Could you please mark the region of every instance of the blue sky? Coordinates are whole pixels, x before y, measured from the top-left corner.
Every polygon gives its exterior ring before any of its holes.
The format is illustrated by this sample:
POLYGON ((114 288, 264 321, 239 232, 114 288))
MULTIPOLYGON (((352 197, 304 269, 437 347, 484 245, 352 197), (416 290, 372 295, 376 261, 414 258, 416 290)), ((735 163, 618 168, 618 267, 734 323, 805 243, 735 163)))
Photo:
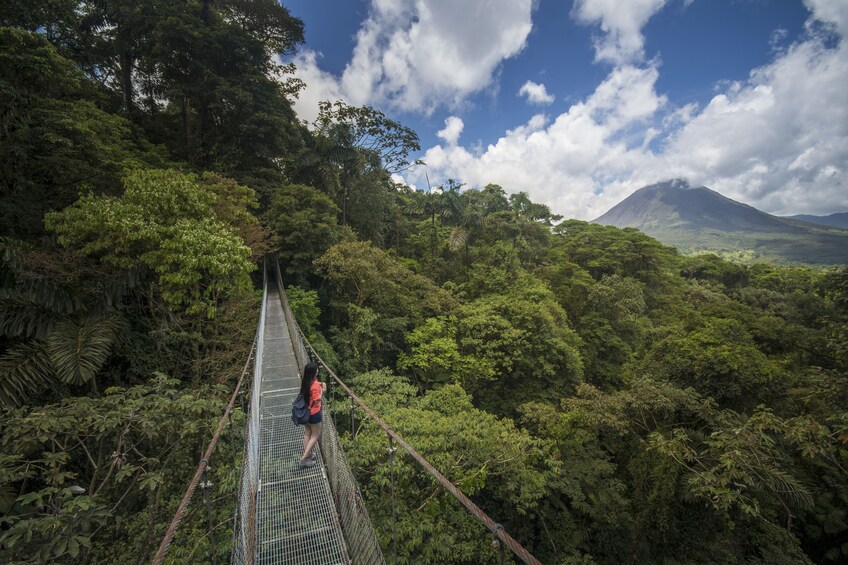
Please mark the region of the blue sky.
MULTIPOLYGON (((593 219, 644 184, 681 176, 774 214, 829 213, 848 210, 848 54, 842 38, 848 31, 848 3, 844 0, 500 0, 290 0, 283 3, 306 24, 306 41, 295 58, 299 75, 308 85, 295 106, 301 119, 314 119, 318 100, 340 98, 357 105, 371 105, 416 130, 422 141, 422 157, 433 185, 452 177, 475 187, 495 181, 510 192, 523 191, 568 217, 593 219)), ((403 182, 426 189, 422 166, 402 173, 403 182)))

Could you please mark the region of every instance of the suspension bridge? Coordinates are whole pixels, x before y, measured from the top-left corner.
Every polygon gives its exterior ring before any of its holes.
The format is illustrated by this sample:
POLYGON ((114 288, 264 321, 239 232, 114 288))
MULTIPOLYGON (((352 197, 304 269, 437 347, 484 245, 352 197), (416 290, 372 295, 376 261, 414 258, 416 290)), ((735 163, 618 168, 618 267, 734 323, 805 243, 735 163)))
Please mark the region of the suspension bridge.
MULTIPOLYGON (((385 430, 392 475, 391 495, 394 502, 394 464, 396 451, 401 448, 490 532, 490 538, 481 537, 481 543, 492 543, 498 548, 499 562, 504 564, 508 558, 530 564, 540 563, 497 523, 489 517, 398 435, 333 372, 314 351, 300 330, 289 306, 277 262, 273 267, 264 269, 262 311, 253 349, 237 386, 153 561, 153 565, 167 562, 168 549, 197 487, 202 487, 207 501, 209 484, 206 472, 218 438, 234 409, 237 397, 248 387, 247 428, 235 516, 230 561, 234 565, 274 565, 278 564, 317 565, 384 564, 386 560, 337 433, 331 405, 325 407, 318 463, 310 468, 297 465, 303 450, 303 428, 291 422, 291 403, 298 394, 302 369, 311 359, 319 362, 331 386, 339 388, 349 404, 352 418, 356 409, 385 430), (247 375, 252 361, 253 375, 247 375)), ((394 562, 397 557, 396 539, 387 549, 389 561, 394 562)), ((328 395, 331 404, 335 395, 328 395)))

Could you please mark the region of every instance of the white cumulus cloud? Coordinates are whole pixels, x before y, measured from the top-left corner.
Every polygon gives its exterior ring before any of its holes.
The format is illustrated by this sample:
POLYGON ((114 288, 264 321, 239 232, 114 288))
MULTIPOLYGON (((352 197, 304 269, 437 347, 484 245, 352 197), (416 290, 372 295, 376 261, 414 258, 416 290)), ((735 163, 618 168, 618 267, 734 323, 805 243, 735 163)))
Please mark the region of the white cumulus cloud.
MULTIPOLYGON (((848 80, 848 2, 844 0, 803 0, 812 14, 802 38, 773 52, 771 62, 753 70, 745 81, 718 83, 715 95, 705 104, 672 105, 656 85, 661 68, 656 60, 645 61, 643 28, 670 0, 576 0, 571 17, 600 29, 595 41, 595 60, 613 64, 609 72, 593 93, 558 115, 539 114, 507 131, 493 144, 471 147, 459 145, 464 123, 457 115, 448 117, 438 135, 443 142, 428 149, 422 157, 434 185, 451 177, 479 187, 494 181, 512 192, 522 190, 566 216, 588 219, 598 216, 642 185, 680 176, 775 214, 824 213, 848 210, 848 80)), ((295 106, 301 119, 313 119, 319 100, 342 98, 353 104, 427 113, 438 107, 457 108, 468 95, 490 87, 502 62, 520 52, 528 38, 533 0, 490 0, 486 2, 457 2, 450 0, 372 0, 369 14, 358 33, 354 55, 340 77, 320 70, 320 56, 307 50, 297 57, 298 75, 309 85, 295 106)), ((518 93, 530 102, 551 100, 544 86, 528 81, 518 93)), ((422 168, 404 172, 404 180, 412 185, 427 186, 422 168)))
POLYGON ((297 74, 308 86, 294 106, 300 118, 310 120, 317 112, 317 101, 330 98, 342 98, 355 105, 365 104, 407 111, 431 112, 438 107, 457 107, 468 95, 489 87, 501 62, 518 54, 523 48, 531 29, 532 0, 488 0, 484 2, 459 2, 452 0, 372 0, 367 18, 359 29, 352 58, 339 78, 318 69, 316 55, 308 50, 296 56, 297 74))
POLYGON ((648 20, 666 4, 669 0, 576 0, 572 10, 572 16, 582 23, 599 25, 604 35, 595 40, 596 60, 620 64, 642 60, 644 56, 644 38, 641 30, 648 20))
MULTIPOLYGON (((434 146, 423 155, 432 179, 459 178, 477 187, 492 182, 500 184, 511 192, 522 190, 530 193, 534 199, 549 204, 556 210, 574 217, 598 216, 621 197, 623 190, 609 190, 602 199, 592 193, 601 180, 610 182, 630 173, 635 163, 644 160, 642 137, 631 139, 631 129, 650 120, 668 102, 653 89, 658 76, 658 69, 628 66, 615 69, 589 98, 574 105, 549 124, 544 115, 536 115, 526 123, 508 132, 495 143, 475 154, 457 145, 434 146)), ((413 171, 408 175, 411 181, 421 183, 416 177, 423 172, 413 171)))
POLYGON ((456 145, 459 137, 464 127, 464 123, 462 119, 455 116, 451 116, 445 120, 445 128, 437 132, 437 136, 444 140, 449 145, 456 145))
POLYGON ((687 175, 732 197, 774 213, 785 214, 808 212, 821 213, 848 209, 848 183, 844 174, 848 168, 848 101, 843 93, 848 81, 848 50, 843 44, 831 50, 817 37, 793 45, 770 64, 754 70, 748 82, 731 84, 670 138, 670 143, 663 157, 668 162, 688 171, 687 175))
POLYGON ((827 24, 833 25, 838 33, 844 38, 848 38, 848 3, 844 0, 804 0, 805 5, 813 12, 818 20, 827 24))
POLYGON ((554 102, 555 97, 547 92, 545 85, 528 80, 519 90, 518 95, 527 97, 528 102, 535 104, 550 104, 554 102))

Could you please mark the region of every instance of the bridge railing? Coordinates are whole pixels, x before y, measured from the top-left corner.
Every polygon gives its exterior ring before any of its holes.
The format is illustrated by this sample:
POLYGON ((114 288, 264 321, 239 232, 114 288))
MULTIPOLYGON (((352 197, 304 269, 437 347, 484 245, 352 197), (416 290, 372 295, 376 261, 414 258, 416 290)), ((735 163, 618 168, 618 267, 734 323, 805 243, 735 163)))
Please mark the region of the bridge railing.
MULTIPOLYGON (((357 406, 387 434, 390 453, 394 454, 395 444, 405 451, 476 519, 488 529, 499 551, 500 562, 504 564, 506 549, 522 562, 531 565, 540 565, 539 561, 518 542, 507 533, 502 525, 497 523, 478 507, 388 425, 337 376, 330 366, 326 364, 310 343, 298 325, 290 308, 283 284, 279 263, 275 261, 275 275, 298 363, 300 368, 311 359, 317 361, 349 398, 352 406, 357 406)), ((364 560, 358 561, 355 557, 357 549, 349 548, 354 563, 384 563, 383 558, 372 523, 368 518, 364 503, 341 446, 331 418, 325 418, 321 442, 321 447, 345 535, 354 537, 347 542, 370 556, 371 543, 375 544, 375 561, 364 560), (361 541, 355 540, 360 534, 358 528, 366 528, 361 541), (338 463, 338 469, 331 470, 338 463)))
POLYGON ((235 516, 231 560, 234 565, 250 565, 254 564, 256 529, 256 500, 259 476, 259 444, 261 431, 260 424, 260 396, 262 373, 262 363, 264 344, 265 316, 268 297, 268 277, 267 268, 263 268, 263 295, 261 311, 256 340, 252 382, 250 389, 249 412, 246 423, 245 443, 238 489, 238 497, 235 516))
MULTIPOLYGON (((261 359, 265 301, 268 293, 263 293, 263 308, 257 333, 240 376, 232 393, 230 399, 206 448, 191 480, 151 563, 153 565, 162 565, 165 561, 177 532, 198 487, 202 488, 209 518, 207 535, 210 553, 206 559, 210 562, 217 561, 209 493, 212 484, 208 479, 207 473, 210 468, 210 461, 223 431, 228 424, 232 427, 232 416, 236 409, 236 400, 241 398, 241 407, 244 411, 244 385, 252 380, 247 378, 251 365, 257 370, 261 371, 261 363, 255 363, 256 359, 261 359)), ((253 553, 255 525, 255 498, 258 473, 251 473, 249 468, 258 471, 258 438, 256 425, 252 423, 253 418, 248 418, 248 439, 245 443, 243 462, 239 484, 239 504, 236 510, 232 547, 233 560, 238 563, 253 563, 253 553)), ((250 406, 256 409, 256 419, 258 423, 258 399, 253 399, 250 406)), ((253 395, 258 397, 258 387, 254 387, 253 395)))
MULTIPOLYGON (((385 563, 383 555, 373 526, 342 447, 332 418, 324 417, 320 445, 324 466, 330 485, 343 534, 348 545, 348 552, 353 564, 374 565, 385 563)), ((300 374, 305 366, 312 358, 318 360, 299 328, 289 305, 282 281, 279 265, 275 264, 275 276, 300 374)), ((319 360, 322 365, 327 366, 319 360)))

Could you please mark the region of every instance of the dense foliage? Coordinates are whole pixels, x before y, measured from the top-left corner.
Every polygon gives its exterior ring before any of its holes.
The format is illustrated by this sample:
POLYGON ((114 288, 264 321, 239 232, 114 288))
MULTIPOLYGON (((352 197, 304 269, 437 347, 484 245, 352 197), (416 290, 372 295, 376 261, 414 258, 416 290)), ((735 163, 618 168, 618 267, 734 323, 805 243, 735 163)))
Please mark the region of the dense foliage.
MULTIPOLYGON (((846 559, 848 376, 846 370, 846 272, 729 263, 715 256, 684 257, 640 233, 568 220, 551 229, 547 220, 530 219, 497 187, 455 193, 449 188, 422 196, 399 189, 396 196, 406 207, 406 232, 389 256, 395 264, 345 279, 327 266, 339 264, 343 244, 338 244, 314 263, 324 307, 324 326, 348 372, 370 370, 352 381, 388 421, 544 562, 755 563, 841 562, 846 559), (436 284, 431 300, 447 289, 455 300, 442 303, 439 313, 423 311, 422 284, 395 285, 393 271, 408 269, 436 284), (477 224, 464 223, 484 195, 490 207, 477 224), (457 229, 468 230, 461 246, 451 240, 457 229), (368 307, 367 323, 349 313, 368 307), (368 351, 350 350, 351 343, 368 343, 368 351), (411 305, 394 312, 391 305, 411 305)), ((418 481, 419 487, 399 490, 399 521, 394 527, 387 503, 385 436, 364 423, 356 437, 357 468, 387 549, 397 540, 401 558, 414 562, 481 562, 492 558, 478 527, 447 497, 426 496, 433 488, 425 473, 401 459, 396 481, 418 481), (456 549, 448 555, 439 552, 446 544, 456 549)))
MULTIPOLYGON (((453 181, 424 194, 393 183, 391 173, 407 167, 418 143, 415 133, 374 109, 326 102, 310 127, 296 121, 290 101, 300 85, 275 55, 291 53, 303 38, 303 25, 275 1, 58 0, 40 3, 10 0, 0 12, 0 289, 0 562, 145 562, 161 538, 251 346, 259 305, 251 275, 262 255, 275 251, 282 261, 293 309, 311 342, 392 426, 544 563, 839 563, 848 559, 848 272, 731 263, 712 255, 684 256, 633 229, 622 230, 563 219, 526 195, 495 185, 470 190, 453 181)), ((496 559, 489 534, 402 452, 395 454, 395 522, 386 436, 366 419, 338 419, 341 432, 385 552, 407 563, 480 563, 496 559)), ((199 505, 190 512, 170 553, 175 563, 225 559, 241 446, 238 409, 212 463, 213 526, 199 505)))
MULTIPOLYGON (((188 3, 62 0, 41 3, 11 0, 0 9, 0 380, 0 558, 1 562, 112 563, 149 561, 162 538, 249 353, 258 318, 258 296, 251 279, 257 260, 274 248, 274 234, 256 216, 260 201, 285 183, 286 160, 299 152, 308 133, 295 119, 289 99, 298 84, 285 79, 291 69, 274 62, 277 54, 290 53, 302 39, 302 24, 274 1, 188 3)), ((225 430, 210 471, 213 516, 207 517, 196 499, 169 554, 175 562, 193 563, 223 559, 229 552, 231 519, 242 444, 239 410, 225 430)))

